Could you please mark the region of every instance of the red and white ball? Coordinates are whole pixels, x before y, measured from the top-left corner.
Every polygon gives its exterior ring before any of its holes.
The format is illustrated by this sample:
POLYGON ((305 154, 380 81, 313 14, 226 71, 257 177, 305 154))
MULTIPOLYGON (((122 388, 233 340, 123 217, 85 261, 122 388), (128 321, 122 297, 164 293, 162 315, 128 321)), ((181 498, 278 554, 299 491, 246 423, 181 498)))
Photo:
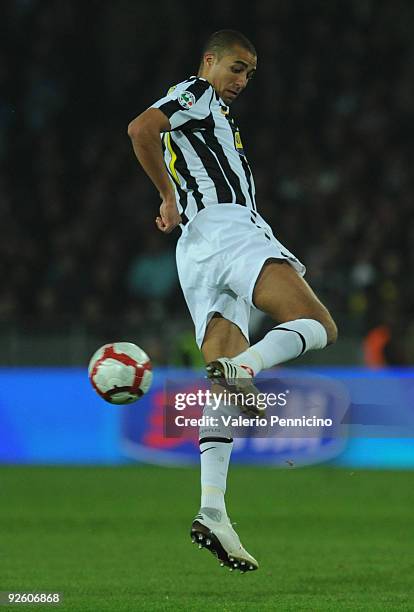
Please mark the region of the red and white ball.
POLYGON ((88 372, 90 381, 96 392, 104 399, 113 404, 128 404, 134 402, 145 394, 150 388, 153 376, 152 371, 152 366, 149 356, 137 345, 127 342, 115 342, 103 346, 96 351, 89 362, 88 372))

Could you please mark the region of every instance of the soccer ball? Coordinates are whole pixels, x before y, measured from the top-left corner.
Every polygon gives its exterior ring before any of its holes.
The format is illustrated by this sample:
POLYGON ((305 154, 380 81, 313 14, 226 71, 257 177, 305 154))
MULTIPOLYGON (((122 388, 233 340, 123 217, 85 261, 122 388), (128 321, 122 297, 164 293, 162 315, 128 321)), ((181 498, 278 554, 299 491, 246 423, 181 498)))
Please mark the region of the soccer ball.
POLYGON ((96 351, 89 362, 88 373, 91 384, 97 393, 105 400, 113 404, 128 404, 134 402, 141 397, 149 390, 153 378, 151 361, 147 354, 135 344, 127 342, 115 342, 103 346, 96 351))

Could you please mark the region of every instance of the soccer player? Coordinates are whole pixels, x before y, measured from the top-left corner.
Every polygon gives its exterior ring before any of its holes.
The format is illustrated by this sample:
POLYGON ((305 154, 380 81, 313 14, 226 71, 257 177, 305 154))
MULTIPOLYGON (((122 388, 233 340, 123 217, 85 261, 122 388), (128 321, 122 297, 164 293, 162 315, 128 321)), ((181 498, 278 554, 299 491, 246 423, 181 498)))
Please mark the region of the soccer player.
MULTIPOLYGON (((305 266, 275 238, 271 229, 256 209, 254 181, 238 129, 229 108, 250 83, 257 66, 257 53, 252 43, 242 33, 232 30, 222 30, 211 35, 204 47, 197 76, 192 76, 169 89, 167 94, 131 122, 128 129, 136 157, 158 190, 162 201, 155 223, 161 232, 169 233, 180 224, 182 232, 177 243, 177 264, 180 283, 195 326, 196 339, 207 365, 207 375, 214 381, 222 380, 242 392, 254 391, 253 378, 262 370, 293 359, 311 349, 321 349, 337 340, 337 328, 330 314, 303 278, 305 266), (258 308, 272 317, 276 324, 258 343, 249 348, 248 325, 251 307, 258 308)), ((201 508, 192 525, 192 539, 213 552, 224 566, 243 571, 258 569, 258 563, 243 547, 227 516, 224 498, 228 468, 233 440, 225 427, 200 429, 201 488, 201 508)))

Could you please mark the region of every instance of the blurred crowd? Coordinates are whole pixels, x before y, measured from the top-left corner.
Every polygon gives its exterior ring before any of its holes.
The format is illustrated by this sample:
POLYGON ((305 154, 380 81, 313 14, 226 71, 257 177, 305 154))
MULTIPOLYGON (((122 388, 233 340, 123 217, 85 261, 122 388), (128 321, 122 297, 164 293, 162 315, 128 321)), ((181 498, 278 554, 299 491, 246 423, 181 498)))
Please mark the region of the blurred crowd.
POLYGON ((128 0, 77 3, 55 0, 9 0, 2 3, 4 34, 0 39, 0 217, 3 237, 0 243, 0 263, 3 281, 0 296, 0 322, 54 327, 73 320, 89 329, 164 328, 190 323, 175 271, 175 242, 179 232, 167 237, 156 230, 154 221, 161 199, 136 162, 126 131, 129 121, 162 95, 173 84, 197 73, 202 43, 212 31, 228 27, 243 31, 258 49, 258 71, 254 80, 233 107, 256 182, 258 209, 273 227, 276 236, 307 265, 309 282, 331 310, 343 333, 364 336, 378 325, 388 327, 391 362, 410 363, 412 356, 414 285, 409 277, 414 260, 414 175, 412 171, 412 139, 414 112, 414 4, 408 0, 259 0, 243 12, 238 1, 204 3, 162 0, 153 3, 128 0))

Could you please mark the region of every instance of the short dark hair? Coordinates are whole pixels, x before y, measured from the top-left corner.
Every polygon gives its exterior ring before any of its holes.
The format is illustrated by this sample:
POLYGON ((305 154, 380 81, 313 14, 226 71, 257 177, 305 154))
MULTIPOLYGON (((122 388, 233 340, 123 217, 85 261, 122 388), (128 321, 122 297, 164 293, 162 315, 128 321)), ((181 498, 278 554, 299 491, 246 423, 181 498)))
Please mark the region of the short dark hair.
POLYGON ((231 49, 235 46, 239 46, 249 51, 252 55, 257 56, 256 50, 254 46, 247 37, 237 30, 225 29, 216 32, 211 35, 204 46, 202 53, 201 62, 203 62, 204 55, 208 52, 212 52, 217 54, 219 59, 225 54, 225 52, 231 49))

